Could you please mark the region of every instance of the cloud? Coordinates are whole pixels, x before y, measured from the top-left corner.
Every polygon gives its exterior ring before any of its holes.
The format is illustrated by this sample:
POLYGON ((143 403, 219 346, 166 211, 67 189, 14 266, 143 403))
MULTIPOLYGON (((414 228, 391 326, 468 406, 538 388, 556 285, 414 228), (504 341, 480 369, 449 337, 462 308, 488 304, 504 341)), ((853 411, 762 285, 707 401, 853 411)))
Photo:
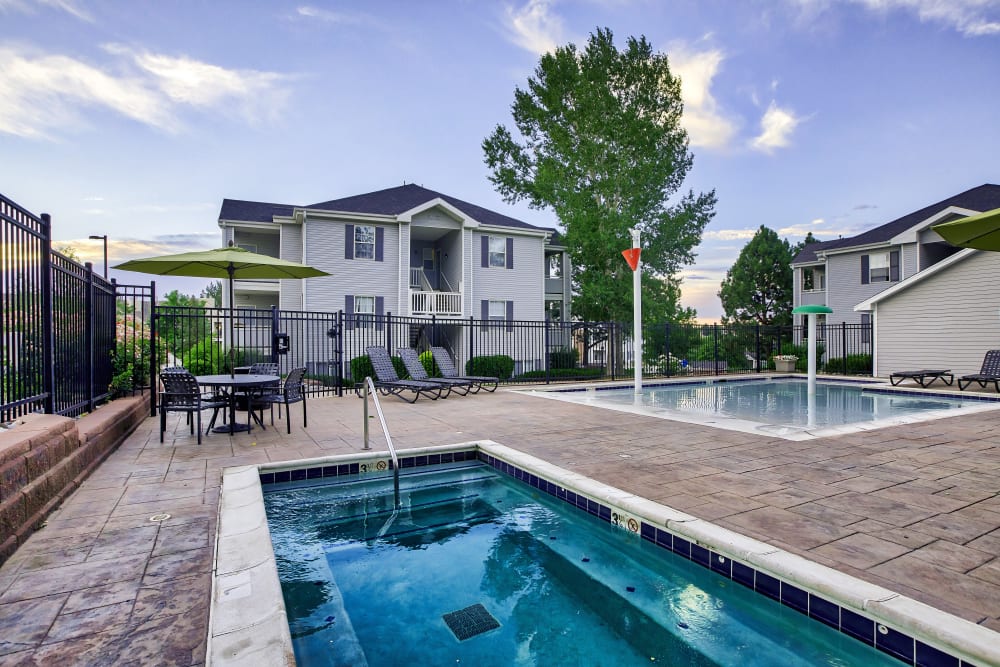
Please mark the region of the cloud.
POLYGON ((314 19, 322 22, 346 25, 356 25, 371 22, 371 17, 365 14, 333 11, 308 5, 304 5, 296 8, 296 14, 307 19, 314 19))
POLYGON ((854 206, 852 210, 860 211, 861 210, 874 209, 878 208, 877 205, 867 204, 860 204, 855 206, 854 206))
MULTIPOLYGON (((909 12, 916 15, 921 22, 938 23, 955 30, 967 37, 995 35, 1000 34, 1000 3, 996 0, 842 0, 856 5, 860 5, 870 11, 885 14, 895 11, 909 12)), ((834 4, 833 0, 788 0, 800 9, 803 18, 810 20, 829 8, 834 4)))
MULTIPOLYGON (((109 237, 108 247, 109 264, 113 265, 131 259, 214 248, 219 245, 219 233, 189 233, 157 236, 147 239, 109 237)), ((92 262, 96 266, 103 263, 103 242, 85 238, 62 240, 53 242, 60 247, 72 247, 74 252, 81 262, 92 262)))
POLYGON ((508 38, 516 45, 538 55, 554 52, 556 47, 565 42, 562 19, 551 12, 551 0, 529 0, 526 4, 519 8, 508 5, 505 11, 506 27, 508 38))
POLYGON ((777 148, 789 146, 791 135, 802 119, 796 116, 792 110, 779 107, 773 100, 760 120, 761 130, 759 135, 751 140, 750 144, 753 149, 770 154, 777 148))
POLYGON ((0 47, 0 132, 33 139, 48 138, 56 130, 78 129, 86 124, 86 114, 92 110, 108 111, 169 133, 181 131, 180 112, 186 109, 240 114, 252 123, 262 116, 272 117, 279 112, 287 95, 284 75, 250 70, 231 70, 187 58, 140 52, 118 45, 104 46, 113 61, 103 68, 66 56, 0 47))
POLYGON ((0 12, 15 11, 25 13, 33 13, 36 7, 41 6, 63 11, 82 21, 90 23, 94 22, 93 18, 84 10, 71 0, 36 0, 33 2, 29 0, 0 0, 0 12))
POLYGON ((758 230, 756 229, 734 229, 712 230, 706 231, 702 234, 703 239, 709 239, 725 241, 742 240, 747 240, 752 239, 758 230))
POLYGON ((711 148, 724 148, 730 144, 737 131, 737 122, 722 111, 711 90, 713 80, 717 74, 725 56, 721 50, 692 51, 682 44, 676 44, 671 47, 669 54, 672 72, 681 79, 681 94, 684 105, 682 124, 688 132, 692 146, 711 148))

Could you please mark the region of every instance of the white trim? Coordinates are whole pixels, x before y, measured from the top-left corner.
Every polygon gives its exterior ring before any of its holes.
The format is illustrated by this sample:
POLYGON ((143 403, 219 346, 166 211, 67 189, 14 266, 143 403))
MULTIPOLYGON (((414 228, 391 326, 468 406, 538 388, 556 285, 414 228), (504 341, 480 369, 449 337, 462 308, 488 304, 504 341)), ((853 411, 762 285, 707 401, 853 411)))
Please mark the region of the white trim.
POLYGON ((464 225, 471 227, 478 227, 480 223, 457 208, 441 198, 434 198, 423 203, 396 216, 399 221, 404 222, 412 222, 413 216, 434 208, 442 208, 448 215, 464 225))
POLYGON ((890 241, 886 241, 876 242, 867 244, 837 248, 826 250, 820 250, 816 251, 817 257, 825 258, 829 255, 847 254, 851 253, 885 249, 893 245, 890 241))
POLYGON ((310 218, 317 219, 321 218, 326 219, 357 221, 363 221, 372 224, 377 224, 398 223, 397 217, 392 215, 356 213, 315 209, 298 209, 297 207, 296 212, 300 210, 307 212, 310 218))
POLYGON ((953 215, 957 215, 965 217, 978 213, 978 211, 954 206, 951 206, 940 211, 905 230, 890 239, 889 242, 894 244, 915 243, 919 242, 919 233, 931 226, 940 222, 953 215))
POLYGON ((857 304, 853 307, 854 312, 872 311, 875 304, 900 292, 950 266, 967 258, 980 251, 969 248, 956 253, 913 275, 880 292, 876 295, 857 304))
POLYGON ((276 227, 274 222, 251 222, 247 221, 219 220, 219 228, 242 228, 267 230, 273 232, 279 231, 281 227, 276 227))
POLYGON ((552 231, 540 228, 536 229, 525 229, 513 227, 493 226, 481 224, 477 229, 481 234, 490 235, 526 236, 543 238, 552 231))

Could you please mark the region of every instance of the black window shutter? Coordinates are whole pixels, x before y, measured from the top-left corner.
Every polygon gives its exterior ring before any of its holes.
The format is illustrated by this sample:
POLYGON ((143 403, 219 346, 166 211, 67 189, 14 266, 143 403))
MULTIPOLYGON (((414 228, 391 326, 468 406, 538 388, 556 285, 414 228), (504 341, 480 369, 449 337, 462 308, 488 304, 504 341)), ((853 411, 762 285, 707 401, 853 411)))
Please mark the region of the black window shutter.
MULTIPOLYGON (((514 301, 506 301, 506 318, 507 322, 506 329, 508 331, 514 331, 513 320, 513 311, 514 301)), ((508 250, 510 247, 508 244, 508 250)))
POLYGON ((375 261, 382 262, 384 253, 384 227, 375 227, 375 261))
POLYGON ((869 255, 862 255, 861 260, 861 284, 870 284, 869 265, 869 255))
POLYGON ((384 297, 380 296, 375 296, 375 327, 377 331, 382 331, 384 328, 384 297))
POLYGON ((354 330, 354 295, 345 295, 345 312, 344 325, 347 330, 354 330))
POLYGON ((900 280, 900 255, 899 251, 892 251, 889 253, 890 263, 890 281, 894 282, 900 280))
POLYGON ((481 319, 483 320, 482 327, 483 330, 487 330, 489 326, 489 300, 481 300, 481 319))
POLYGON ((506 240, 506 269, 514 269, 513 258, 514 239, 509 237, 506 240))
POLYGON ((481 268, 488 268, 490 264, 489 263, 489 238, 486 234, 481 237, 481 268))
POLYGON ((345 225, 345 259, 353 259, 354 255, 354 244, 355 236, 354 225, 345 225))

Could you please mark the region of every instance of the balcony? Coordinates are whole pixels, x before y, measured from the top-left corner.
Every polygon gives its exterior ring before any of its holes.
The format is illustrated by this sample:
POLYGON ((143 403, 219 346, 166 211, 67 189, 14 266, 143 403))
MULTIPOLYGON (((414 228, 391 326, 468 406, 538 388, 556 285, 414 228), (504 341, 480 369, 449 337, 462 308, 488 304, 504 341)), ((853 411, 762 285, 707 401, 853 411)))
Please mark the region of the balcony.
POLYGON ((462 292, 451 292, 416 290, 410 290, 410 314, 416 316, 427 316, 431 315, 453 317, 462 317, 462 292))

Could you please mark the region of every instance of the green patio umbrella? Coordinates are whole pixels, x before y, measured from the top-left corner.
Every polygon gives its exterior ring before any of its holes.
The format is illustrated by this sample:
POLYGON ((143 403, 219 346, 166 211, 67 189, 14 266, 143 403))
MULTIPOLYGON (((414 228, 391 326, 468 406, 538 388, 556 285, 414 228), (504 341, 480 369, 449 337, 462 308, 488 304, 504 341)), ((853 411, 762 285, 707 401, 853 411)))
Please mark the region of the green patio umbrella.
POLYGON ((994 251, 1000 251, 1000 208, 956 220, 931 226, 930 228, 954 246, 994 251))
POLYGON ((233 375, 234 334, 233 319, 233 284, 235 279, 301 279, 331 275, 310 266, 248 251, 237 247, 231 247, 130 260, 112 268, 151 274, 211 278, 228 278, 229 287, 230 368, 233 375))

